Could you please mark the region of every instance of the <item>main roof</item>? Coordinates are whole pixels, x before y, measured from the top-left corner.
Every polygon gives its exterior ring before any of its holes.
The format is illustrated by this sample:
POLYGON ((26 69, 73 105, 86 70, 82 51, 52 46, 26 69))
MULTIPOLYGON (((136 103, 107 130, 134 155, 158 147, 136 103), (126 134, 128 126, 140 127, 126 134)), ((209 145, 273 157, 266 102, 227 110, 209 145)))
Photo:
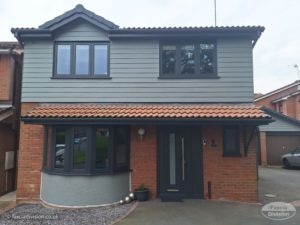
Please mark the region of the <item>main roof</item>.
POLYGON ((193 35, 199 37, 224 36, 228 37, 237 36, 250 37, 253 41, 255 43, 265 28, 261 26, 241 26, 199 27, 137 27, 119 28, 119 26, 92 12, 86 9, 80 4, 73 9, 41 25, 37 28, 12 28, 11 30, 19 41, 35 38, 52 38, 51 32, 77 19, 82 19, 93 24, 98 27, 108 32, 110 38, 157 38, 173 36, 182 37, 193 35))
POLYGON ((230 120, 234 119, 249 120, 271 120, 271 117, 252 105, 246 104, 169 104, 46 104, 37 107, 23 117, 23 121, 32 121, 42 119, 58 120, 67 119, 79 119, 83 120, 88 119, 111 119, 115 120, 122 119, 150 119, 173 120, 182 119, 193 120, 220 119, 230 120))

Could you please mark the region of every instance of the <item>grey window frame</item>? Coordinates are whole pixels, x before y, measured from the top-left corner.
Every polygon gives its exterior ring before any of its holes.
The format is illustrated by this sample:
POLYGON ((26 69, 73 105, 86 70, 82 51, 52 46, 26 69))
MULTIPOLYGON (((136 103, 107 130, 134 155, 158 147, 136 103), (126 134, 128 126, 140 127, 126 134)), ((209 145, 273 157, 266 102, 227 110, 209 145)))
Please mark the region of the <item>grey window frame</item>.
POLYGON ((241 157, 240 148, 240 128, 237 126, 226 126, 222 128, 222 132, 223 146, 223 157, 241 157), (237 149, 235 149, 235 152, 231 153, 227 152, 225 148, 227 141, 225 137, 225 133, 227 129, 232 129, 236 130, 236 134, 237 132, 235 139, 236 137, 236 143, 237 149))
POLYGON ((57 79, 110 79, 110 42, 106 41, 96 41, 92 42, 88 41, 56 41, 58 42, 54 42, 53 55, 53 73, 52 78, 57 79), (60 45, 69 45, 71 46, 70 67, 70 73, 69 75, 65 74, 57 74, 57 46, 60 45), (76 46, 78 45, 88 45, 89 47, 89 74, 85 75, 80 74, 76 75, 76 46), (107 74, 94 74, 94 49, 95 45, 106 45, 107 47, 107 74))
POLYGON ((50 174, 65 175, 102 175, 118 173, 125 172, 129 172, 130 168, 130 131, 129 127, 122 126, 122 128, 129 132, 128 134, 127 159, 127 166, 117 167, 115 160, 115 155, 114 130, 121 127, 100 126, 102 125, 88 126, 68 125, 64 126, 60 125, 55 125, 53 126, 44 126, 45 134, 44 148, 43 155, 43 171, 50 174), (86 152, 86 158, 85 167, 81 169, 73 168, 73 146, 72 142, 74 135, 74 128, 78 128, 78 127, 87 129, 88 143, 88 148, 86 152), (110 134, 109 147, 108 158, 109 162, 107 168, 96 168, 95 164, 96 160, 95 156, 96 152, 95 144, 96 132, 95 132, 97 128, 104 128, 109 130, 110 134), (66 144, 66 148, 64 154, 64 168, 55 168, 55 132, 57 128, 65 128, 66 144), (47 158, 46 158, 48 142, 48 128, 51 127, 52 136, 51 140, 51 157, 50 168, 47 168, 47 158))
POLYGON ((218 74, 217 67, 217 41, 215 40, 183 40, 179 41, 160 41, 159 46, 159 78, 162 79, 216 79, 220 78, 216 75, 218 74), (180 54, 181 46, 185 46, 183 45, 194 45, 195 47, 195 73, 193 74, 181 74, 180 71, 180 54), (200 73, 200 44, 214 44, 214 73, 200 73), (164 74, 162 70, 162 46, 164 46, 165 45, 175 45, 176 47, 176 55, 175 74, 164 74))

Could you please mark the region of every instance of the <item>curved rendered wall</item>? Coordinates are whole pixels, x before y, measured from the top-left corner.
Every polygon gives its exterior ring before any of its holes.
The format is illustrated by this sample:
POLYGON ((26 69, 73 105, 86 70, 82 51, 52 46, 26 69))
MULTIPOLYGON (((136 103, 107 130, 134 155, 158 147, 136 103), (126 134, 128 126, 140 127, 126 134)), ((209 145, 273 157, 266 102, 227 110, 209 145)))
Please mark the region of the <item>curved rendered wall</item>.
POLYGON ((93 206, 114 203, 122 199, 128 194, 129 190, 129 173, 125 173, 109 175, 87 176, 72 176, 54 175, 43 173, 42 174, 41 199, 47 203, 56 205, 61 206, 76 206, 80 207, 89 206, 93 206))

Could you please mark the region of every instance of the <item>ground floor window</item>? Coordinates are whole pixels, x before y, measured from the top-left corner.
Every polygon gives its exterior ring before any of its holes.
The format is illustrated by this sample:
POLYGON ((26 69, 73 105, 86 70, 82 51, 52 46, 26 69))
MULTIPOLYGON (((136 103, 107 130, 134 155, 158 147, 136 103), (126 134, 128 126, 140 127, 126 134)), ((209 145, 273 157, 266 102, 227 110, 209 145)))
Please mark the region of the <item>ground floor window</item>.
POLYGON ((44 161, 44 170, 51 172, 69 174, 92 174, 111 173, 117 171, 129 171, 129 154, 130 142, 129 135, 130 131, 128 127, 89 127, 81 126, 75 127, 47 126, 45 130, 46 131, 44 161))
POLYGON ((240 142, 239 138, 240 138, 239 134, 239 130, 238 127, 224 127, 223 130, 223 156, 240 156, 240 142))

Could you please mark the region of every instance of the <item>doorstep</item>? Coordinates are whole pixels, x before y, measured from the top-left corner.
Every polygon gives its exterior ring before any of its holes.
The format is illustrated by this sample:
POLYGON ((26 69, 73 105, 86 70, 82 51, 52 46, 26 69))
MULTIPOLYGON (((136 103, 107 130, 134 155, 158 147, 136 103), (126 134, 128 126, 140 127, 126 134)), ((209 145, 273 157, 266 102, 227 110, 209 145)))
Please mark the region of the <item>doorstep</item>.
POLYGON ((14 191, 12 192, 10 192, 0 197, 0 214, 10 209, 15 207, 16 205, 16 192, 14 191))

